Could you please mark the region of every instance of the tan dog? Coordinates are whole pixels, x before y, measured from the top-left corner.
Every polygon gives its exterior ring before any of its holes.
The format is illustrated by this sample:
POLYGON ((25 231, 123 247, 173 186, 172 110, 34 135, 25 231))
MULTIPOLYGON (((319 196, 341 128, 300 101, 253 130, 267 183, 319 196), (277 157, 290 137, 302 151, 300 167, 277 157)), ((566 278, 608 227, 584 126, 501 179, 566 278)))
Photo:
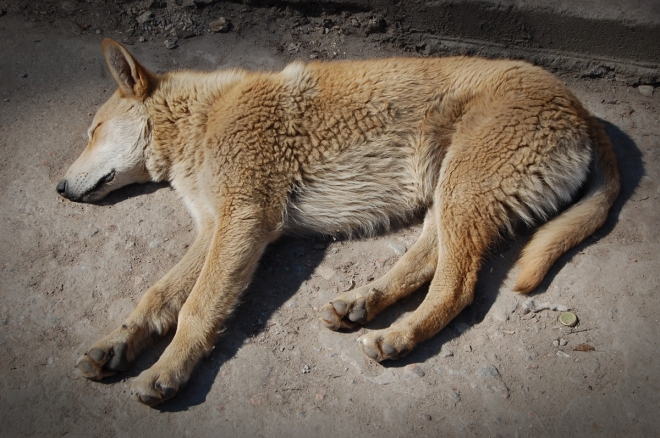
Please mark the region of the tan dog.
POLYGON ((89 132, 89 145, 56 188, 61 195, 75 201, 92 202, 126 183, 169 180, 189 209, 199 233, 185 257, 147 293, 123 324, 91 347, 76 365, 87 378, 98 379, 126 369, 151 339, 177 326, 175 337, 157 362, 136 379, 133 388, 141 402, 152 405, 172 397, 185 384, 198 361, 213 348, 217 333, 245 289, 266 246, 287 231, 326 233, 369 233, 426 209, 424 228, 417 242, 383 278, 339 296, 321 309, 321 319, 329 329, 351 328, 371 320, 389 305, 430 281, 429 293, 416 311, 387 329, 371 331, 358 339, 365 354, 378 361, 399 358, 446 326, 472 299, 483 255, 502 232, 511 233, 516 222, 541 223, 565 208, 582 187, 584 197, 539 229, 521 255, 515 291, 528 292, 537 287, 554 261, 601 226, 620 189, 614 154, 602 127, 557 79, 541 69, 522 62, 459 58, 435 59, 392 59, 352 62, 292 64, 279 73, 253 73, 239 70, 204 73, 185 71, 158 75, 148 72, 118 43, 105 39, 102 52, 120 89, 97 112, 89 132))

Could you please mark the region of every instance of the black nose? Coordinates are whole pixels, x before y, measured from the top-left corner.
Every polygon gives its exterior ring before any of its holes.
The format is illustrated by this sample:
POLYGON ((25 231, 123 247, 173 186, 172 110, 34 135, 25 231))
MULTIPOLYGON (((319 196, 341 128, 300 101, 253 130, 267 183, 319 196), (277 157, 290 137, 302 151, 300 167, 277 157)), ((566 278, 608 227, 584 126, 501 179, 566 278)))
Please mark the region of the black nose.
POLYGON ((62 196, 66 197, 66 193, 67 187, 68 184, 66 180, 63 180, 59 182, 56 187, 57 192, 62 196))

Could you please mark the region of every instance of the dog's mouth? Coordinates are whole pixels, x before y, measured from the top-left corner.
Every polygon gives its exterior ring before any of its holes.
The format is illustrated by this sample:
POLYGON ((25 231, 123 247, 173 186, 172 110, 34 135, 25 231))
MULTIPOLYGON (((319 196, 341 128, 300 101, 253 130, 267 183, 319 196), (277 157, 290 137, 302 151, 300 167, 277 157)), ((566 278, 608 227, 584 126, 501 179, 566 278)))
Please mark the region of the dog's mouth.
POLYGON ((96 200, 100 199, 100 197, 95 196, 99 191, 101 189, 110 184, 115 180, 116 176, 116 172, 114 169, 111 171, 96 182, 96 184, 89 189, 80 196, 77 200, 85 202, 92 202, 96 200))

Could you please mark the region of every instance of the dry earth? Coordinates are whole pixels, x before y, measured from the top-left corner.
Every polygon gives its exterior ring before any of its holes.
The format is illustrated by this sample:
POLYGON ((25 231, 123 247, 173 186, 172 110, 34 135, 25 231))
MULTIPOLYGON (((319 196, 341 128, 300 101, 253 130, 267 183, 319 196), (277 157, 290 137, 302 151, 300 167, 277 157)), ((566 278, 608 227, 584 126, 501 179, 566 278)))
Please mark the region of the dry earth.
MULTIPOLYGON (((183 255, 194 234, 192 223, 174 192, 165 185, 132 186, 115 193, 99 205, 76 204, 61 199, 55 192, 56 183, 83 148, 92 114, 115 88, 100 54, 100 40, 107 35, 124 42, 150 68, 159 71, 175 68, 209 69, 236 66, 259 69, 279 69, 292 59, 381 57, 391 55, 418 56, 389 43, 389 27, 370 13, 257 8, 231 3, 191 6, 151 2, 15 2, 0 9, 0 269, 0 436, 300 436, 654 436, 660 433, 659 281, 660 90, 649 96, 611 76, 603 78, 562 77, 589 109, 604 120, 615 147, 623 179, 623 191, 604 229, 560 259, 533 299, 571 307, 581 321, 574 330, 559 325, 555 310, 524 313, 525 297, 511 292, 513 265, 529 232, 496 248, 482 270, 475 302, 448 327, 401 361, 380 365, 365 358, 354 342, 360 333, 335 333, 320 327, 316 310, 336 294, 384 273, 420 233, 419 223, 377 238, 351 241, 285 238, 269 247, 252 284, 213 354, 201 363, 190 383, 175 399, 153 409, 138 404, 129 394, 130 380, 156 360, 167 339, 150 349, 127 373, 101 384, 76 376, 73 362, 92 342, 122 322, 146 289, 183 255), (221 16, 231 22, 228 32, 209 33, 208 24, 221 16), (579 344, 590 344, 596 351, 575 351, 579 344), (163 41, 176 38, 176 49, 167 49, 163 41), (147 11, 143 25, 136 22, 147 11)), ((424 297, 423 289, 367 326, 366 330, 384 327, 416 307, 424 297)))

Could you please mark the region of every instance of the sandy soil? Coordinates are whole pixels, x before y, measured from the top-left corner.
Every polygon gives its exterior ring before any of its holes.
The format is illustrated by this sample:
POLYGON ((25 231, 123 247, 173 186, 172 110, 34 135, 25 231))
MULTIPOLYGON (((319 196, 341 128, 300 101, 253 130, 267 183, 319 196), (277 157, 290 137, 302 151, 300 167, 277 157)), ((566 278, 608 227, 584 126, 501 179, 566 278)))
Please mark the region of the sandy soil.
MULTIPOLYGON (((352 241, 284 238, 270 247, 238 311, 210 357, 202 362, 189 384, 175 399, 153 409, 140 405, 129 394, 130 380, 154 362, 167 343, 167 338, 145 353, 129 372, 101 384, 76 376, 73 362, 95 340, 122 322, 145 290, 183 255, 194 236, 193 224, 174 192, 166 185, 151 184, 124 188, 97 206, 65 201, 54 192, 56 183, 83 148, 92 114, 115 87, 101 57, 100 40, 107 35, 124 42, 149 67, 158 72, 173 68, 209 69, 236 66, 259 69, 280 69, 293 59, 378 57, 392 55, 418 56, 388 44, 388 30, 376 15, 320 12, 306 16, 292 10, 260 9, 225 3, 208 6, 159 8, 164 2, 146 2, 142 9, 130 10, 138 3, 64 2, 15 3, 0 10, 0 207, 0 436, 381 436, 652 436, 660 433, 659 287, 660 90, 649 97, 613 78, 585 79, 562 76, 569 86, 606 125, 620 163, 624 189, 604 229, 560 259, 533 299, 571 307, 581 321, 573 330, 559 325, 557 311, 524 312, 525 297, 511 292, 513 265, 529 233, 496 247, 481 272, 476 301, 447 328, 401 361, 381 365, 365 358, 354 343, 360 333, 335 333, 320 327, 316 310, 338 293, 384 273, 414 241, 420 230, 419 223, 377 238, 352 241), (222 15, 232 23, 228 32, 209 33, 207 24, 222 15), (146 10, 154 14, 143 26, 134 23, 146 10), (579 344, 590 344, 596 351, 575 351, 579 344), (176 38, 176 49, 166 49, 164 40, 176 38)), ((420 304, 424 289, 380 316, 366 330, 384 327, 420 304)))

